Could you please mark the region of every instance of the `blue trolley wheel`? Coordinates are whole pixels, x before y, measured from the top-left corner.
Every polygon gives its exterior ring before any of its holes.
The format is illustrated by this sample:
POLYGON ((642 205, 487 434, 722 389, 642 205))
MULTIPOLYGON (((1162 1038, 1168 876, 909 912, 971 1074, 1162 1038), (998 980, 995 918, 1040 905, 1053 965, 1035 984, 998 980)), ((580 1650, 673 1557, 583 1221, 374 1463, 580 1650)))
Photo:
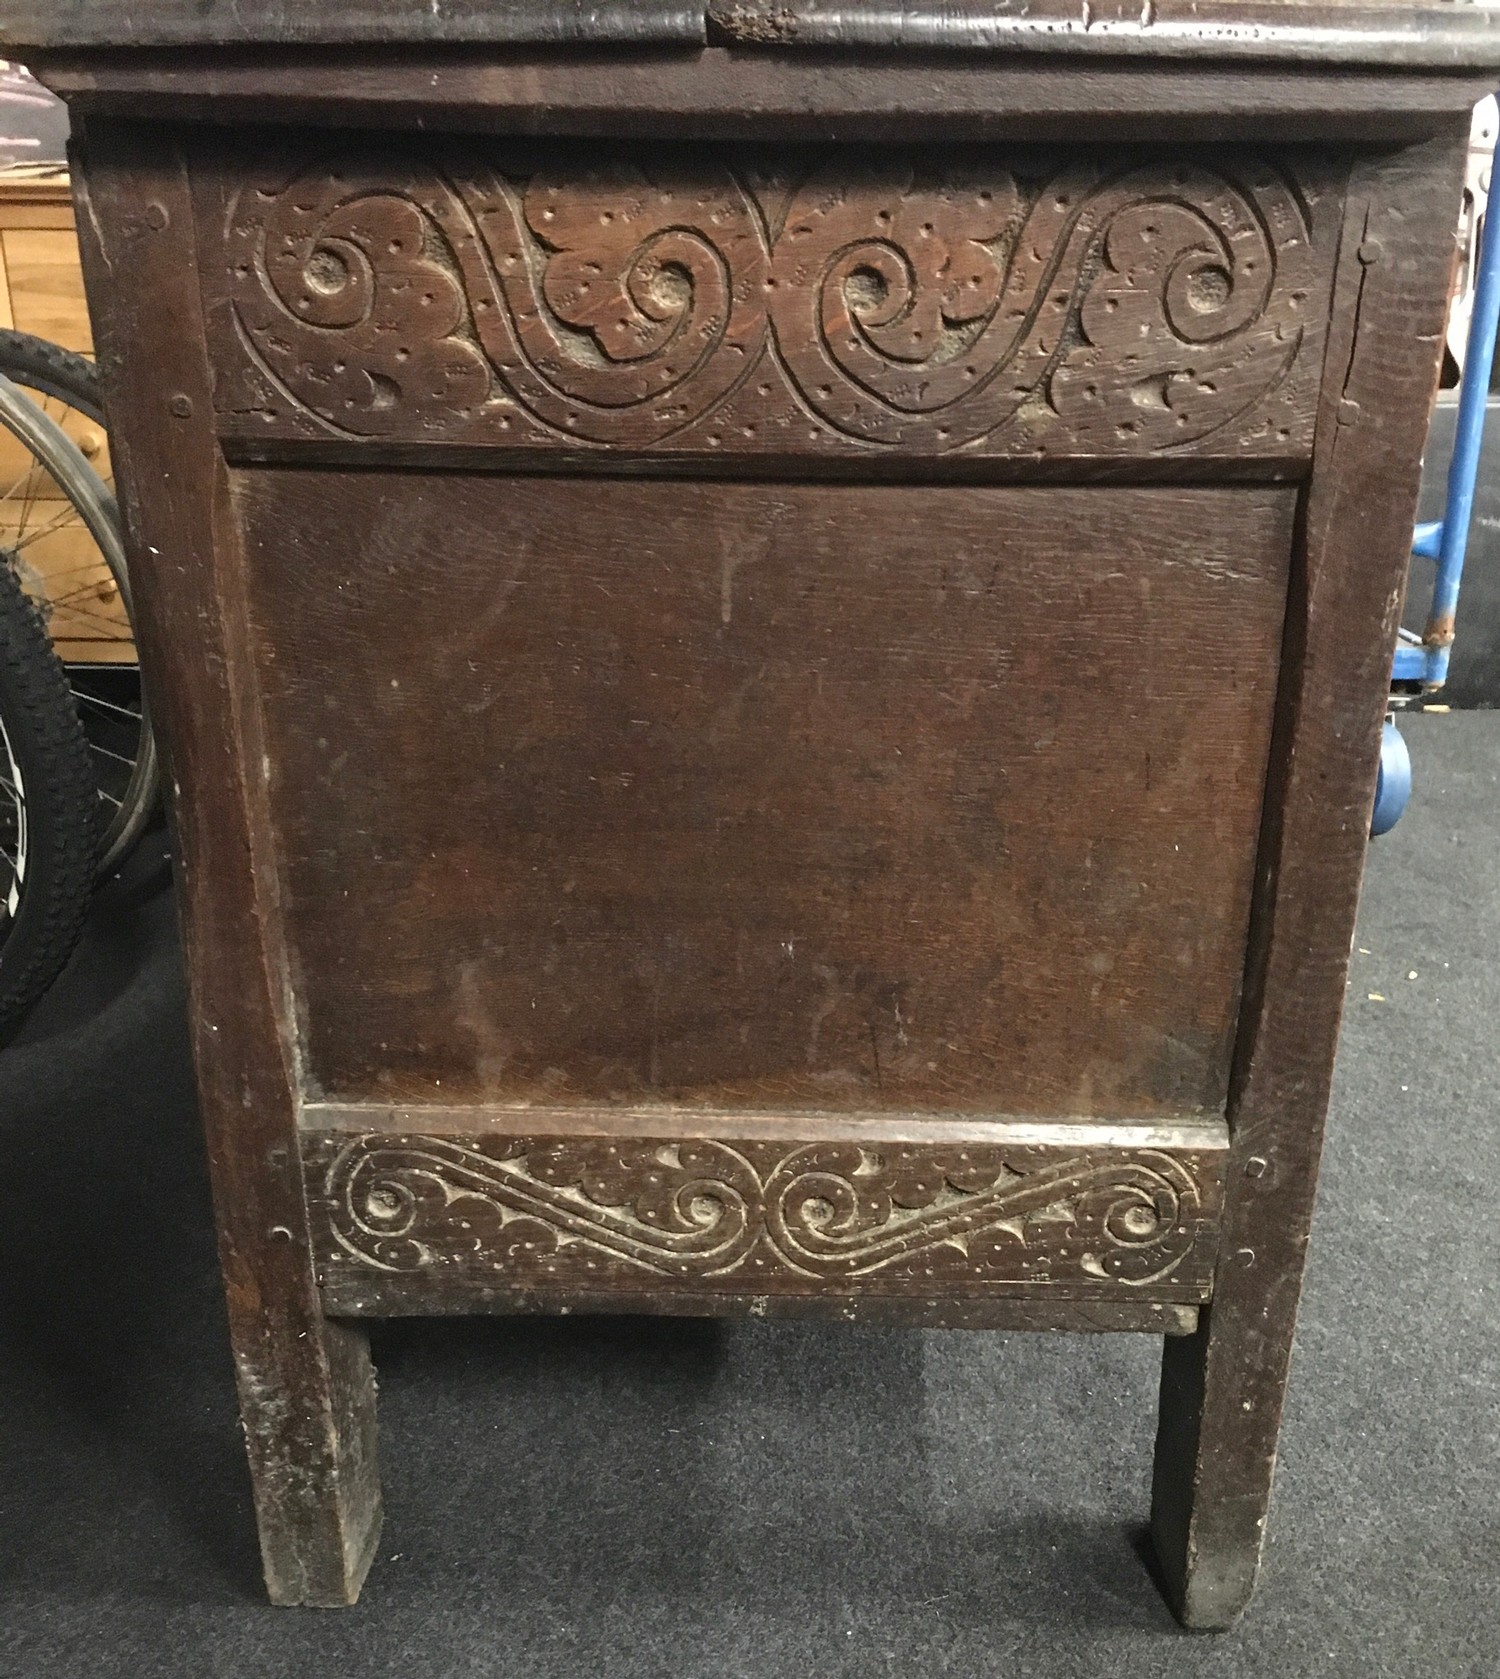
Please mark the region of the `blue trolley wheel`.
POLYGON ((1371 837, 1383 835, 1392 829, 1407 807, 1412 790, 1412 769, 1410 755, 1406 743, 1393 722, 1388 719, 1383 726, 1381 741, 1378 780, 1371 826, 1371 837))

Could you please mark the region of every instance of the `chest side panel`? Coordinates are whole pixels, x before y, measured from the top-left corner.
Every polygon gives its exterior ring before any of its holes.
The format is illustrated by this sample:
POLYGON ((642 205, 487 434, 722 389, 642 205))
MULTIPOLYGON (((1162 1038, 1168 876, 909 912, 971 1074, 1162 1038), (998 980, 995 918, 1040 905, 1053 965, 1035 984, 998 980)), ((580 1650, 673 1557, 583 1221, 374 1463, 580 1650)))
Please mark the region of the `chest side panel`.
POLYGON ((1236 1010, 1284 606, 1293 491, 756 484, 253 470, 238 477, 285 903, 313 1089, 343 1099, 697 1104, 712 1107, 1175 1115, 1221 1109, 1236 1010))

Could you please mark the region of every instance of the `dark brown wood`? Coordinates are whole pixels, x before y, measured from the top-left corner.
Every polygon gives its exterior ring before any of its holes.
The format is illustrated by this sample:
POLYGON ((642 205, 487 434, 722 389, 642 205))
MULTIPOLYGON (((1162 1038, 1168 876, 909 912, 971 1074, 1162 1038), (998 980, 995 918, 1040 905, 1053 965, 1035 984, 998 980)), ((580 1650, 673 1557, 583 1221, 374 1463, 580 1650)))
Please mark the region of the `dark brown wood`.
POLYGON ((913 67, 894 54, 795 55, 710 49, 699 52, 431 54, 410 46, 396 54, 370 49, 232 54, 49 54, 33 61, 41 78, 80 112, 251 126, 269 123, 335 127, 393 127, 408 133, 466 129, 506 135, 837 141, 1200 142, 1317 143, 1421 138, 1493 90, 1491 70, 1391 74, 1289 63, 1264 76, 1211 62, 1185 70, 1147 61, 939 56, 913 67))
POLYGON ((1215 1628, 1231 1624, 1250 1597, 1260 1556, 1370 814, 1392 645, 1399 620, 1423 439, 1438 372, 1447 284, 1453 260, 1451 209, 1462 175, 1466 129, 1445 140, 1358 169, 1349 205, 1315 460, 1294 568, 1281 713, 1261 852, 1256 927, 1230 1116, 1234 1152, 1213 1302, 1191 1341, 1169 1343, 1164 1362, 1152 1523, 1156 1546, 1175 1606, 1187 1625, 1215 1628))
POLYGON ((1325 159, 1226 151, 1173 159, 1120 152, 926 154, 882 149, 852 162, 838 149, 737 160, 730 152, 550 146, 272 153, 257 165, 238 147, 215 166, 204 159, 203 269, 221 434, 245 451, 272 439, 440 443, 521 453, 592 450, 617 464, 620 450, 715 460, 895 455, 974 464, 984 458, 1257 462, 1291 469, 1308 457, 1346 165, 1325 159))
MULTIPOLYGON (((1108 1300, 1006 1295, 934 1299, 900 1296, 760 1295, 734 1312, 768 1320, 856 1324, 901 1329, 949 1329, 1059 1333, 1140 1333, 1170 1337, 1192 1336, 1200 1318, 1199 1306, 1129 1298, 1108 1300)), ((566 1290, 526 1289, 497 1272, 468 1279, 461 1290, 442 1291, 423 1276, 376 1276, 350 1268, 338 1268, 326 1274, 322 1295, 329 1311, 349 1320, 406 1316, 640 1314, 644 1309, 640 1295, 569 1285, 566 1290)), ((649 1297, 651 1315, 697 1318, 724 1315, 716 1297, 695 1289, 656 1288, 649 1297)))
POLYGON ((642 1099, 719 1106, 1173 1116, 1222 1111, 1236 1016, 1296 498, 1287 488, 1136 491, 581 481, 560 498, 554 479, 259 471, 238 475, 264 717, 277 768, 271 799, 309 1088, 342 1098, 615 1102, 642 1099), (1057 660, 1058 633, 1087 661, 1057 660))
POLYGON ((8 0, 0 40, 7 48, 84 47, 126 48, 274 43, 301 46, 345 42, 405 40, 420 43, 576 44, 700 43, 706 36, 703 0, 146 0, 8 0))
POLYGON ((363 1332, 326 1321, 313 1277, 294 1102, 298 1048, 270 852, 272 841, 258 768, 263 750, 245 622, 244 584, 225 471, 207 424, 212 400, 196 286, 191 205, 184 165, 167 140, 124 128, 91 130, 79 147, 75 186, 87 278, 95 296, 112 299, 96 320, 96 341, 109 412, 112 455, 129 531, 138 641, 151 672, 153 718, 170 756, 174 803, 195 1060, 211 1168, 240 1401, 251 1465, 268 1590, 276 1603, 339 1604, 354 1601, 378 1537, 380 1509, 374 1450, 373 1381, 363 1332), (177 324, 165 337, 153 325, 168 316, 177 324))
MULTIPOLYGON (((444 3, 410 39, 376 48, 55 54, 41 66, 85 119, 80 209, 143 607, 142 650, 178 778, 196 1045, 267 1574, 276 1601, 347 1602, 376 1537, 372 1380, 356 1318, 403 1312, 630 1309, 1152 1332, 1168 1336, 1152 1525, 1170 1595, 1189 1625, 1227 1625, 1251 1590, 1264 1524, 1427 401, 1434 378, 1467 104, 1492 53, 1463 7, 1100 8, 1083 34, 1058 10, 715 5, 716 48, 438 50, 434 33, 482 18, 444 3), (1283 65, 1164 66, 1180 45, 1239 52, 1246 23, 1283 65), (1057 27, 1060 56, 1006 57, 1036 27, 1057 27), (1330 72, 1354 41, 1367 60, 1407 47, 1405 64, 1330 72)), ((241 0, 231 25, 272 44, 291 13, 241 0)), ((588 27, 588 9, 523 6, 507 28, 588 27)), ((141 26, 183 28, 187 10, 166 5, 141 26)))
POLYGON ((788 1123, 797 1139, 650 1135, 651 1114, 642 1113, 628 1137, 515 1135, 516 1116, 494 1116, 507 1131, 410 1134, 383 1128, 308 1132, 303 1141, 320 1281, 326 1292, 351 1283, 378 1303, 389 1280, 403 1299, 460 1304, 477 1288, 565 1301, 573 1291, 632 1299, 649 1309, 662 1290, 693 1291, 707 1310, 757 1310, 764 1299, 909 1300, 918 1319, 925 1308, 1000 1297, 1198 1304, 1207 1298, 1218 1227, 1223 1129, 1179 1127, 1167 1147, 1086 1136, 1060 1143, 1025 1140, 1026 1127, 972 1126, 967 1137, 946 1147, 892 1140, 889 1126, 838 1127, 838 1141, 805 1140, 830 1126, 788 1123))
POLYGON ((715 36, 750 45, 822 50, 879 47, 915 51, 1076 53, 1087 56, 1139 55, 1160 58, 1458 65, 1494 64, 1500 52, 1500 33, 1482 8, 1344 0, 1333 4, 1299 0, 1157 0, 1144 6, 1127 0, 897 0, 708 0, 709 25, 715 36))
POLYGON ((1026 0, 762 0, 339 0, 150 0, 8 0, 0 43, 11 48, 290 45, 365 41, 618 44, 702 41, 707 27, 735 43, 786 49, 875 47, 1193 59, 1493 67, 1500 63, 1498 33, 1482 7, 1450 4, 1409 5, 1385 0, 1156 0, 1144 9, 1129 0, 1026 0))

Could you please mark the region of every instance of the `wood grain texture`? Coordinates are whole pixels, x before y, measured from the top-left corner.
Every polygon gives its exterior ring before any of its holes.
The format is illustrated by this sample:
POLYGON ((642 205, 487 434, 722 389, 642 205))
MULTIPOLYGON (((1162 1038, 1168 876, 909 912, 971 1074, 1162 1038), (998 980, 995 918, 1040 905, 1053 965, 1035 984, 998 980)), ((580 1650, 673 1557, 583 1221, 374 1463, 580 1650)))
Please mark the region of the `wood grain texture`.
POLYGON ((76 237, 71 228, 59 229, 7 226, 0 215, 0 235, 15 327, 89 354, 93 349, 76 237))
POLYGON ((412 46, 397 52, 352 48, 321 52, 51 54, 31 61, 38 74, 78 112, 260 127, 269 123, 339 129, 396 128, 404 134, 457 130, 503 135, 589 136, 609 139, 894 142, 1219 143, 1235 139, 1274 144, 1387 141, 1423 137, 1494 90, 1489 72, 1359 72, 1303 66, 1247 67, 1207 62, 1187 68, 1157 61, 924 55, 918 75, 898 52, 798 54, 634 49, 628 54, 580 55, 529 48, 523 55, 434 53, 412 46))
POLYGON ((1424 432, 1436 384, 1467 126, 1439 142, 1361 165, 1346 224, 1312 482, 1302 517, 1288 624, 1288 652, 1267 803, 1244 1018, 1229 1111, 1234 1145, 1214 1303, 1191 1341, 1169 1344, 1164 1364, 1152 1521, 1155 1542, 1176 1608, 1189 1625, 1221 1628, 1233 1621, 1250 1597, 1260 1557, 1370 817, 1393 644, 1400 613, 1424 432))
POLYGON ((65 168, 41 175, 23 174, 0 174, 0 230, 16 229, 41 229, 73 231, 74 215, 69 180, 65 168))
POLYGON ((337 0, 165 0, 151 0, 145 7, 132 0, 9 0, 0 30, 0 44, 15 48, 96 46, 113 49, 165 46, 274 44, 306 46, 330 43, 368 41, 421 43, 576 44, 699 43, 705 38, 704 6, 691 0, 337 0))
POLYGON ((844 50, 874 47, 916 52, 1015 53, 1350 64, 1500 65, 1500 31, 1482 9, 1369 0, 1155 0, 1146 7, 1125 0, 852 0, 708 0, 709 24, 716 38, 783 49, 844 50))
POLYGON ((1097 457, 1210 458, 1292 465, 1308 455, 1344 170, 1339 164, 1233 152, 1174 160, 1094 151, 1060 155, 825 151, 777 156, 551 147, 276 155, 263 163, 203 158, 206 297, 222 434, 251 449, 272 438, 359 440, 574 452, 629 450, 718 461, 736 456, 1097 457))
POLYGON ((307 1089, 343 1098, 627 1102, 640 1098, 710 1106, 921 1109, 1087 1116, 1221 1112, 1234 1027, 1279 649, 1294 492, 713 484, 477 477, 255 470, 238 474, 288 931, 305 1027, 307 1089))
MULTIPOLYGON (((278 1601, 347 1602, 376 1540, 372 1386, 363 1336, 328 1313, 645 1308, 1168 1333, 1152 1525, 1170 1595, 1189 1624, 1225 1625, 1250 1592, 1265 1518, 1466 130, 1483 73, 1010 59, 973 36, 1071 13, 791 3, 714 8, 728 48, 81 52, 40 66, 84 118, 85 232, 143 604, 143 654, 177 776, 195 1041, 267 1577, 278 1601), (190 119, 191 190, 169 134, 94 121, 107 112, 190 119), (964 50, 888 50, 941 25, 964 50), (762 41, 780 17, 807 31, 793 50, 762 41)), ((1170 4, 1145 21, 1103 10, 1094 48, 1182 21, 1170 4)), ((1396 7, 1380 15, 1420 55, 1444 34, 1396 7)), ((1276 23, 1334 29, 1370 13, 1285 7, 1276 23)))
POLYGON ((1124 55, 1190 59, 1496 67, 1500 62, 1500 40, 1481 7, 1372 0, 1157 0, 1145 11, 1126 0, 1027 0, 856 0, 547 0, 361 0, 313 4, 281 0, 155 0, 144 8, 130 0, 9 0, 0 42, 13 48, 268 45, 314 45, 343 42, 628 45, 644 42, 700 43, 708 30, 734 43, 781 48, 887 48, 1104 57, 1124 55))
MULTIPOLYGON (((730 1311, 767 1296, 888 1297, 931 1302, 1009 1295, 1196 1303, 1206 1299, 1216 1244, 1223 1132, 1215 1150, 997 1144, 977 1126, 967 1142, 946 1147, 888 1141, 878 1128, 834 1124, 805 1127, 798 1142, 752 1138, 399 1133, 384 1131, 303 1134, 320 1283, 337 1298, 342 1279, 377 1294, 380 1279, 395 1278, 409 1300, 421 1284, 433 1301, 461 1301, 476 1288, 567 1298, 570 1290, 629 1295, 651 1310, 658 1290, 698 1291, 730 1311)), ((510 1126, 545 1124, 539 1115, 511 1115, 510 1126)))
POLYGON ((87 278, 98 305, 99 361, 127 530, 140 650, 155 724, 170 760, 193 1049, 212 1180, 232 1342, 268 1590, 276 1603, 342 1604, 354 1600, 379 1535, 380 1507, 374 1455, 374 1393, 364 1333, 325 1320, 313 1277, 293 1100, 298 1059, 264 799, 258 773, 262 752, 245 620, 243 573, 225 470, 208 425, 188 422, 211 412, 186 170, 169 134, 100 125, 81 137, 80 220, 87 278))
POLYGON ((322 1295, 330 1314, 353 1320, 401 1316, 641 1314, 693 1318, 748 1315, 758 1319, 821 1323, 851 1323, 889 1328, 1070 1333, 1135 1333, 1179 1337, 1194 1334, 1202 1312, 1199 1306, 1134 1297, 1105 1300, 1049 1294, 923 1297, 895 1295, 769 1294, 736 1301, 692 1287, 655 1289, 649 1294, 570 1285, 564 1293, 516 1285, 502 1271, 468 1275, 457 1288, 437 1288, 422 1274, 379 1274, 356 1268, 337 1267, 327 1272, 322 1295))

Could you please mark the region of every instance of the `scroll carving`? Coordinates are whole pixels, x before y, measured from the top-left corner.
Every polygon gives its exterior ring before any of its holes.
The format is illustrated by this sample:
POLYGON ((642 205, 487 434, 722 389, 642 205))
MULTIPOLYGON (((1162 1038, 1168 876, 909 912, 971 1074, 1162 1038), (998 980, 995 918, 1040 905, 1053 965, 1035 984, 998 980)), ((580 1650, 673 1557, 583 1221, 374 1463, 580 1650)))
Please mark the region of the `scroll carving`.
POLYGON ((240 189, 227 212, 227 286, 215 312, 217 352, 235 363, 224 415, 231 430, 529 446, 727 451, 1146 454, 1217 448, 1285 455, 1307 448, 1330 271, 1335 183, 1239 154, 1213 164, 1081 157, 1017 165, 988 153, 820 159, 753 169, 712 151, 697 157, 554 150, 496 159, 364 155, 240 189))
POLYGON ((823 1143, 792 1146, 706 1141, 488 1139, 482 1144, 450 1137, 369 1135, 344 1140, 325 1165, 321 1201, 336 1258, 363 1268, 397 1273, 479 1268, 524 1286, 552 1281, 580 1286, 682 1279, 748 1292, 815 1286, 921 1291, 934 1286, 979 1292, 996 1283, 1059 1284, 1082 1290, 1162 1284, 1194 1254, 1199 1272, 1213 1186, 1201 1183, 1191 1160, 1156 1151, 1071 1155, 1051 1151, 823 1143))

